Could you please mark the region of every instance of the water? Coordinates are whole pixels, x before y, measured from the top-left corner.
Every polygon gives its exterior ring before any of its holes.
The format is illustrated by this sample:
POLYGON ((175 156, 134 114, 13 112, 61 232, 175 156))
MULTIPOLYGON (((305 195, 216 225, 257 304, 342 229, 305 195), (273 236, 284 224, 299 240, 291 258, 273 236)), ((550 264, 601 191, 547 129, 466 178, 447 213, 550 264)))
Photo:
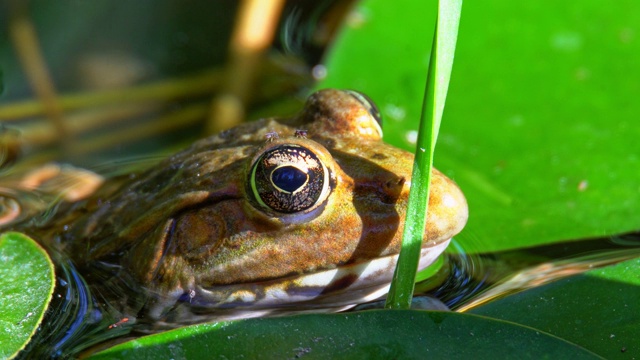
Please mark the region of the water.
MULTIPOLYGON (((496 299, 568 276, 640 256, 640 231, 615 236, 564 242, 530 248, 483 254, 471 254, 465 251, 465 245, 454 240, 451 245, 456 251, 443 256, 443 265, 434 276, 417 284, 417 295, 427 295, 437 298, 454 311, 464 311, 496 299)), ((158 326, 147 319, 135 317, 145 305, 145 298, 134 280, 121 271, 115 260, 112 264, 96 262, 79 269, 54 243, 41 238, 56 264, 57 284, 53 300, 40 330, 21 356, 25 358, 65 358, 100 349, 128 339, 156 331, 158 326)), ((60 197, 46 191, 26 191, 15 187, 9 182, 0 188, 0 219, 9 219, 36 227, 47 224, 63 205, 60 197)), ((154 158, 148 158, 138 163, 139 167, 153 162, 154 158)), ((135 168, 136 161, 128 162, 130 168, 135 168)), ((119 164, 111 168, 123 170, 123 166, 119 164)), ((112 170, 112 175, 122 175, 112 170)))
POLYGON ((22 222, 35 217, 38 215, 47 216, 47 209, 55 206, 54 201, 51 197, 36 191, 30 191, 23 189, 18 189, 0 185, 0 228, 5 224, 22 222))
MULTIPOLYGON (((640 232, 630 232, 625 234, 574 241, 558 242, 553 244, 491 253, 467 255, 463 252, 447 255, 447 263, 441 272, 448 273, 446 279, 435 288, 425 292, 440 299, 451 309, 457 311, 465 311, 488 302, 569 276, 582 273, 592 269, 614 264, 640 256, 640 232)), ((418 289, 422 284, 417 284, 418 289)))
POLYGON ((126 335, 129 330, 124 327, 114 328, 109 325, 116 323, 114 316, 99 305, 96 300, 91 288, 70 261, 54 251, 50 251, 54 256, 57 277, 56 288, 46 316, 40 329, 21 356, 28 358, 65 358, 90 346, 118 336, 126 335))

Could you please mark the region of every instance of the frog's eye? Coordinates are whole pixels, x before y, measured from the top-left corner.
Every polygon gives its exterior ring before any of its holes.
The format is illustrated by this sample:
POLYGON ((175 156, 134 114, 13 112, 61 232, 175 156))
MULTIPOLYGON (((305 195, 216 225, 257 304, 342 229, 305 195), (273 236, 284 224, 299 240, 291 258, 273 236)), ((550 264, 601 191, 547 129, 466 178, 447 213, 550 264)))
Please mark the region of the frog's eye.
POLYGON ((382 133, 382 118, 378 108, 372 100, 366 95, 357 91, 351 90, 344 90, 360 102, 368 111, 375 120, 378 125, 378 129, 381 135, 382 133))
POLYGON ((250 186, 254 197, 261 206, 282 213, 293 213, 310 209, 319 203, 325 197, 328 190, 329 177, 327 168, 311 150, 295 144, 284 144, 268 150, 258 158, 252 166, 250 174, 250 186))

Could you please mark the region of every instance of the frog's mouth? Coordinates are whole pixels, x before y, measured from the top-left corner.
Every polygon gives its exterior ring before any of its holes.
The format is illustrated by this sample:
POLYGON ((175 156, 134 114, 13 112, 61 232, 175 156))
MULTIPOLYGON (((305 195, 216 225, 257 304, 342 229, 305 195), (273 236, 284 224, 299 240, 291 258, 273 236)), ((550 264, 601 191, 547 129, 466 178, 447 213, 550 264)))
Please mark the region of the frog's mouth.
MULTIPOLYGON (((256 316, 263 316, 272 312, 287 310, 303 311, 307 310, 333 312, 345 310, 359 304, 378 299, 387 293, 392 279, 398 256, 398 254, 377 258, 367 262, 341 266, 336 268, 255 283, 250 283, 220 286, 209 288, 197 286, 185 302, 190 302, 190 307, 205 311, 244 311, 243 317, 248 317, 245 312, 256 311, 256 316)), ((451 240, 447 240, 433 246, 422 248, 419 266, 419 271, 432 264, 445 249, 451 240)))

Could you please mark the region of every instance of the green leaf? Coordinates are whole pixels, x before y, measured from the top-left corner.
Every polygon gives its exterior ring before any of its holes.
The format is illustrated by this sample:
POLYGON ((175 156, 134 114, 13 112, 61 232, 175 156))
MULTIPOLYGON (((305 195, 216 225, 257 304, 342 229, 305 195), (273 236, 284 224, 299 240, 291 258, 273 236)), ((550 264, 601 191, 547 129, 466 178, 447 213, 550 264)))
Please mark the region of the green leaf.
POLYGON ((435 162, 436 166, 453 177, 467 195, 470 211, 469 222, 462 234, 456 238, 468 252, 510 249, 624 232, 640 227, 640 151, 638 116, 640 105, 636 100, 639 88, 640 68, 627 59, 640 56, 640 1, 621 1, 614 7, 604 0, 512 2, 500 0, 465 3, 465 14, 461 25, 454 72, 435 162))
POLYGON ((423 237, 428 208, 431 172, 433 165, 433 154, 445 104, 453 62, 462 2, 461 0, 443 0, 438 2, 438 13, 433 44, 423 103, 423 107, 412 174, 412 180, 403 235, 403 242, 394 276, 387 299, 386 307, 410 309, 413 294, 413 290, 423 237))
MULTIPOLYGON (((456 239, 467 252, 499 251, 635 230, 640 222, 640 172, 628 170, 640 166, 640 127, 634 126, 640 107, 635 99, 640 71, 628 58, 640 54, 640 3, 628 0, 613 8, 603 0, 572 2, 541 1, 529 3, 490 0, 466 4, 459 34, 454 71, 434 164, 455 180, 466 194, 470 209, 469 224, 456 239)), ((384 120, 385 140, 406 148, 414 146, 409 140, 416 131, 424 77, 428 62, 428 39, 414 35, 429 33, 435 15, 429 2, 404 0, 386 5, 374 1, 358 4, 327 60, 328 76, 318 87, 354 88, 368 94, 379 106, 384 120)))
POLYGON ((470 311, 472 313, 511 321, 550 333, 579 345, 608 359, 627 359, 637 357, 640 353, 640 259, 633 259, 608 268, 593 270, 576 277, 569 278, 492 302, 470 311))
POLYGON ((171 358, 210 359, 246 358, 251 359, 352 359, 356 358, 377 359, 399 358, 404 359, 445 358, 469 358, 480 359, 513 358, 534 359, 545 358, 580 359, 599 358, 575 345, 541 332, 509 323, 471 315, 445 312, 431 312, 404 310, 384 310, 347 314, 321 315, 305 315, 281 318, 251 319, 241 321, 199 325, 142 338, 119 345, 92 356, 92 360, 129 358, 135 355, 135 359, 167 359, 171 358))
POLYGON ((22 350, 33 335, 41 322, 47 307, 51 299, 55 284, 54 266, 46 252, 33 240, 22 234, 14 232, 10 232, 0 235, 0 358, 12 357, 22 350))

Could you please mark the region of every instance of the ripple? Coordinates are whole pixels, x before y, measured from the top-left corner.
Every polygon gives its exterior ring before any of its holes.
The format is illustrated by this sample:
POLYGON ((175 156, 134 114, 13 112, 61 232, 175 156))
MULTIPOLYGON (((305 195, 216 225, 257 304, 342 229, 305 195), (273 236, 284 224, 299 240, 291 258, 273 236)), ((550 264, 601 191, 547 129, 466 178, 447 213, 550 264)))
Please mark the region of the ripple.
POLYGON ((16 198, 0 193, 0 226, 12 222, 20 216, 21 212, 21 208, 20 204, 16 198))
POLYGON ((0 187, 0 229, 6 225, 20 222, 32 216, 47 206, 46 202, 35 192, 30 192, 18 189, 0 187))

